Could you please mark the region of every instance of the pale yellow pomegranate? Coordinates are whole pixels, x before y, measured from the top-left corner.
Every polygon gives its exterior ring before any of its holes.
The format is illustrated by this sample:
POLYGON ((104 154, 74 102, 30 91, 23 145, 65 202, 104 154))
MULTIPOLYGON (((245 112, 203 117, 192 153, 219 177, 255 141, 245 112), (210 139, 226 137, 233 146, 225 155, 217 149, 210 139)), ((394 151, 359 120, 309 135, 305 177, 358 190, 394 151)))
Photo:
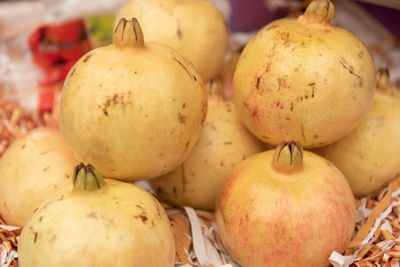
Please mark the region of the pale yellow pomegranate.
POLYGON ((173 233, 167 215, 158 201, 146 191, 135 185, 110 179, 103 179, 91 165, 85 166, 81 164, 76 168, 73 188, 60 193, 47 199, 31 217, 23 229, 19 239, 18 252, 19 267, 41 267, 45 266, 64 267, 85 267, 89 266, 104 267, 124 267, 129 266, 152 267, 174 267, 175 250, 173 233))
POLYGON ((115 30, 113 45, 95 49, 81 58, 71 70, 65 82, 60 105, 60 130, 67 145, 79 160, 93 164, 103 176, 132 181, 163 175, 178 167, 186 158, 200 135, 207 110, 207 94, 201 78, 190 63, 173 50, 162 45, 144 42, 140 26, 136 18, 129 21, 122 19, 115 30))
POLYGON ((353 191, 356 197, 362 197, 381 188, 394 179, 400 177, 400 142, 397 141, 400 136, 400 92, 392 87, 388 72, 380 69, 377 73, 377 89, 372 108, 364 119, 357 128, 340 140, 330 145, 315 150, 315 152, 328 159, 340 169, 348 180, 353 191))
POLYGON ((64 143, 58 130, 47 128, 38 128, 16 139, 8 149, 1 159, 0 164, 0 214, 9 225, 19 226, 23 226, 35 209, 39 207, 44 200, 49 196, 59 191, 64 187, 70 187, 72 183, 73 173, 73 168, 78 162, 73 156, 64 143))
POLYGON ((208 86, 209 95, 208 99, 208 114, 202 134, 188 158, 176 169, 172 172, 160 177, 149 180, 159 197, 177 206, 189 206, 200 209, 207 210, 214 210, 216 197, 219 190, 230 171, 240 162, 246 158, 258 152, 265 150, 265 145, 255 137, 243 126, 239 120, 232 100, 226 100, 222 92, 223 88, 219 81, 209 81, 208 86))
POLYGON ((355 200, 348 182, 340 171, 331 163, 325 159, 311 152, 303 151, 298 142, 281 143, 276 149, 254 155, 239 164, 225 181, 218 196, 216 208, 216 220, 218 232, 224 246, 237 262, 244 267, 276 267, 297 266, 295 267, 329 266, 329 256, 334 250, 342 254, 354 231, 356 214, 355 200))
POLYGON ((375 71, 373 61, 367 49, 359 39, 348 31, 329 24, 335 13, 333 4, 326 0, 312 1, 303 15, 296 19, 281 19, 273 22, 262 28, 246 46, 239 60, 234 76, 234 100, 241 119, 251 132, 265 142, 276 145, 285 140, 299 140, 304 147, 319 147, 336 141, 348 133, 358 125, 371 106, 375 90, 375 71))
POLYGON ((139 20, 148 41, 164 44, 170 46, 183 56, 191 61, 204 80, 212 79, 221 71, 224 61, 225 54, 227 50, 228 36, 228 32, 222 15, 216 7, 208 0, 151 0, 137 1, 133 0, 126 3, 119 12, 115 19, 117 23, 121 17, 129 18, 135 17, 139 20))

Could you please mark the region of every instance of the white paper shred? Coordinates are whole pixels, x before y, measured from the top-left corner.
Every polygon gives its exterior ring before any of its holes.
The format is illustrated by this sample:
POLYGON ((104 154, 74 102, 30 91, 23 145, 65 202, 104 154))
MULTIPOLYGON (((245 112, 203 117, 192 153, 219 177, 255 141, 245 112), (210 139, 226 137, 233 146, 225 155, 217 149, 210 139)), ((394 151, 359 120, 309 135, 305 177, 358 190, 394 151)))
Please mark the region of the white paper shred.
POLYGON ((193 239, 193 243, 194 251, 200 264, 212 264, 208 259, 207 257, 205 245, 203 235, 201 231, 201 227, 199 219, 193 208, 188 207, 184 207, 184 209, 188 216, 190 222, 193 239))
MULTIPOLYGON (((372 238, 374 234, 381 224, 383 220, 385 220, 392 210, 392 204, 390 204, 386 210, 376 219, 374 225, 371 229, 367 236, 365 238, 361 243, 358 249, 351 255, 344 256, 335 251, 331 253, 329 260, 334 267, 347 267, 355 261, 357 256, 362 249, 363 249, 374 242, 378 237, 379 236, 372 238)), ((387 227, 389 226, 384 226, 387 227)))
POLYGON ((4 225, 0 225, 0 229, 1 229, 8 231, 12 231, 17 230, 21 227, 12 226, 4 225))
POLYGON ((362 204, 357 208, 356 213, 356 223, 362 222, 367 218, 368 218, 372 211, 371 209, 367 209, 366 206, 367 199, 365 198, 362 199, 362 204))
POLYGON ((330 255, 329 259, 330 263, 335 267, 346 267, 350 265, 354 260, 356 256, 355 255, 345 256, 342 255, 335 251, 330 255))
POLYGON ((387 220, 385 220, 383 224, 382 224, 380 229, 382 230, 386 230, 390 232, 392 234, 393 234, 393 230, 391 225, 389 221, 387 220))
POLYGON ((396 245, 396 241, 394 240, 386 240, 382 241, 375 245, 378 247, 382 250, 386 250, 385 251, 390 249, 394 246, 396 245))
POLYGON ((193 245, 194 251, 198 260, 201 265, 211 264, 215 266, 223 266, 223 265, 217 251, 211 244, 209 240, 203 235, 202 228, 202 223, 198 216, 193 208, 189 207, 184 207, 189 219, 191 227, 193 240, 193 245))
POLYGON ((400 195, 400 188, 396 190, 397 191, 392 192, 392 198, 394 198, 400 195))
POLYGON ((3 250, 0 257, 0 267, 9 267, 11 263, 14 258, 18 258, 18 254, 15 250, 9 251, 7 246, 3 243, 2 246, 3 246, 3 250))
POLYGON ((388 208, 377 218, 374 225, 370 231, 365 239, 361 242, 361 246, 362 246, 368 243, 371 239, 374 234, 380 225, 383 220, 391 213, 392 209, 392 205, 390 204, 388 208))

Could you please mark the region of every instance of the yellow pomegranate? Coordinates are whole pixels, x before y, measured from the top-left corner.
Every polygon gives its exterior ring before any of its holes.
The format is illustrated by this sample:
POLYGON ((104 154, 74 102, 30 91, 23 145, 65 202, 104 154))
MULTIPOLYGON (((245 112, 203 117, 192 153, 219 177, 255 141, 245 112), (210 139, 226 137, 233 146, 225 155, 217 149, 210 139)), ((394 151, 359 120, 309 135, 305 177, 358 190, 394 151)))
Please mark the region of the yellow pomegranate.
POLYGON ((19 226, 23 226, 35 209, 39 207, 46 197, 57 192, 64 187, 70 187, 73 175, 73 168, 78 162, 65 145, 58 130, 47 128, 39 128, 28 133, 16 139, 8 149, 1 159, 0 164, 0 214, 9 225, 19 226))
POLYGON ((151 267, 165 267, 174 265, 175 250, 172 230, 167 216, 164 210, 157 200, 146 191, 135 185, 109 179, 103 179, 91 165, 85 166, 81 164, 76 169, 75 173, 73 190, 68 190, 50 198, 33 214, 21 232, 18 249, 19 267, 41 267, 46 266, 69 267, 84 267, 88 266, 105 267, 113 266, 118 267, 132 266, 151 267))
POLYGON ((178 167, 186 158, 200 135, 207 110, 207 94, 201 78, 191 64, 173 50, 162 45, 144 42, 140 26, 136 18, 129 21, 122 19, 113 36, 114 44, 93 50, 81 58, 70 71, 64 85, 60 107, 60 129, 67 145, 79 160, 93 164, 102 175, 117 179, 133 181, 162 175, 178 167))
POLYGON ((224 89, 218 81, 210 81, 208 84, 209 95, 208 96, 208 112, 207 117, 203 131, 196 145, 189 156, 182 165, 172 172, 160 177, 149 180, 152 186, 160 197, 173 204, 179 206, 189 206, 200 209, 207 210, 214 210, 215 206, 215 200, 218 192, 226 177, 236 164, 253 154, 263 151, 265 145, 251 134, 247 130, 241 123, 238 118, 232 101, 224 99, 222 90, 224 89))
POLYGON ((302 267, 319 266, 329 266, 329 256, 334 251, 343 252, 354 231, 356 214, 355 200, 348 183, 342 173, 327 160, 313 153, 302 150, 300 143, 296 142, 282 143, 275 149, 254 155, 239 164, 224 182, 218 197, 216 207, 216 220, 218 232, 224 246, 233 257, 242 267, 275 266, 283 267, 290 266, 302 267))
POLYGON ((366 47, 356 36, 345 30, 329 24, 335 13, 334 5, 329 0, 317 0, 310 3, 303 15, 296 19, 280 19, 269 24, 260 30, 246 46, 239 60, 234 76, 234 99, 241 119, 251 132, 266 143, 276 145, 285 140, 299 140, 305 148, 318 147, 334 142, 348 133, 358 125, 371 106, 375 89, 375 71, 373 61, 366 47))
POLYGON ((400 135, 400 93, 392 87, 388 72, 384 70, 378 70, 377 75, 377 89, 372 108, 358 127, 345 137, 334 143, 327 146, 315 150, 315 152, 328 159, 340 169, 348 180, 355 196, 362 197, 381 188, 394 179, 400 177, 400 159, 399 155, 400 147, 400 143, 396 141, 400 135))
POLYGON ((220 72, 223 65, 225 54, 227 50, 228 32, 222 15, 215 6, 207 0, 153 0, 137 1, 133 0, 126 3, 119 12, 116 18, 117 23, 121 17, 135 17, 139 20, 146 35, 146 39, 152 42, 164 44, 169 46, 191 61, 197 70, 205 81, 216 76, 220 72))

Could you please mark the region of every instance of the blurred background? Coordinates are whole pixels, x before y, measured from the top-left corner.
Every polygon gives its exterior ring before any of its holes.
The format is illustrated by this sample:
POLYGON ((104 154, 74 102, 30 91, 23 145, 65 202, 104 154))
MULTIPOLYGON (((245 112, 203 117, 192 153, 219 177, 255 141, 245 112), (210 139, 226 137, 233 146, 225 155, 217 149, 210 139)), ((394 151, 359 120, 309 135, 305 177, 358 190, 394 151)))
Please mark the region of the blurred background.
MULTIPOLYGON (((84 54, 92 48, 110 44, 114 15, 127 0, 102 0, 92 1, 70 0, 54 0, 8 1, 0 0, 0 97, 15 100, 29 109, 38 110, 42 113, 50 111, 57 95, 61 90, 63 82, 71 66, 84 54)), ((336 16, 332 23, 350 31, 359 37, 367 46, 374 58, 377 68, 389 68, 394 85, 400 88, 400 0, 333 0, 336 10, 336 16)), ((231 53, 241 50, 258 29, 272 21, 284 17, 296 17, 303 13, 304 9, 310 1, 292 0, 210 0, 222 11, 231 34, 229 49, 231 53)))

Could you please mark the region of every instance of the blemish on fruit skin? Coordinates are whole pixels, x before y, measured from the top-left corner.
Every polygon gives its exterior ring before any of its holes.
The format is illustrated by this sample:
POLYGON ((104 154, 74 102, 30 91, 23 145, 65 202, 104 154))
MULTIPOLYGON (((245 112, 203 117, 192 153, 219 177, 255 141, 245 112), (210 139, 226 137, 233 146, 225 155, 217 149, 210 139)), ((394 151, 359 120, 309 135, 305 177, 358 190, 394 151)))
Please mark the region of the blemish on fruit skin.
POLYGON ((90 58, 91 58, 93 54, 89 54, 88 57, 87 55, 83 61, 84 63, 88 62, 90 58))
POLYGON ((255 107, 252 112, 251 115, 253 118, 258 118, 258 110, 259 112, 258 107, 255 107))
POLYGON ((268 62, 266 66, 265 72, 269 72, 271 69, 271 62, 268 62))
POLYGON ((191 78, 192 79, 195 81, 197 81, 197 77, 193 75, 191 75, 191 74, 182 62, 180 62, 177 58, 173 57, 172 59, 178 63, 185 71, 191 78))
POLYGON ((358 85, 361 89, 363 86, 363 81, 364 83, 363 77, 360 77, 358 85))
POLYGON ((179 111, 178 116, 178 120, 181 124, 185 124, 187 119, 187 117, 181 113, 179 111))
POLYGON ((314 82, 310 83, 307 85, 312 87, 312 91, 311 95, 312 99, 315 95, 315 84, 317 83, 314 82))
POLYGON ((273 25, 271 26, 266 28, 266 31, 270 31, 269 30, 279 27, 277 25, 273 25))
POLYGON ((71 72, 70 76, 73 76, 75 72, 76 68, 74 67, 71 72))
POLYGON ((33 242, 36 243, 37 241, 38 236, 38 232, 34 232, 34 237, 33 242))
POLYGON ((346 62, 344 58, 342 57, 341 56, 339 61, 343 68, 344 68, 352 75, 360 79, 361 78, 360 75, 356 74, 354 71, 354 67, 346 62))
POLYGON ((177 196, 177 190, 176 186, 173 186, 173 193, 175 196, 176 198, 177 196))
POLYGON ((140 218, 144 224, 148 219, 146 215, 145 214, 141 214, 137 216, 135 216, 136 220, 138 218, 140 218))
POLYGON ((278 91, 283 88, 291 88, 287 85, 286 81, 286 78, 284 77, 279 77, 278 79, 277 77, 278 83, 278 91))
POLYGON ((272 106, 277 108, 282 109, 284 108, 284 106, 281 102, 277 101, 276 101, 272 103, 272 106))
POLYGON ((279 38, 283 41, 283 45, 286 47, 290 46, 290 42, 289 37, 291 35, 287 32, 279 32, 278 35, 279 33, 279 38))
POLYGON ((87 218, 98 219, 98 218, 95 212, 90 212, 92 213, 88 213, 86 216, 87 218))

